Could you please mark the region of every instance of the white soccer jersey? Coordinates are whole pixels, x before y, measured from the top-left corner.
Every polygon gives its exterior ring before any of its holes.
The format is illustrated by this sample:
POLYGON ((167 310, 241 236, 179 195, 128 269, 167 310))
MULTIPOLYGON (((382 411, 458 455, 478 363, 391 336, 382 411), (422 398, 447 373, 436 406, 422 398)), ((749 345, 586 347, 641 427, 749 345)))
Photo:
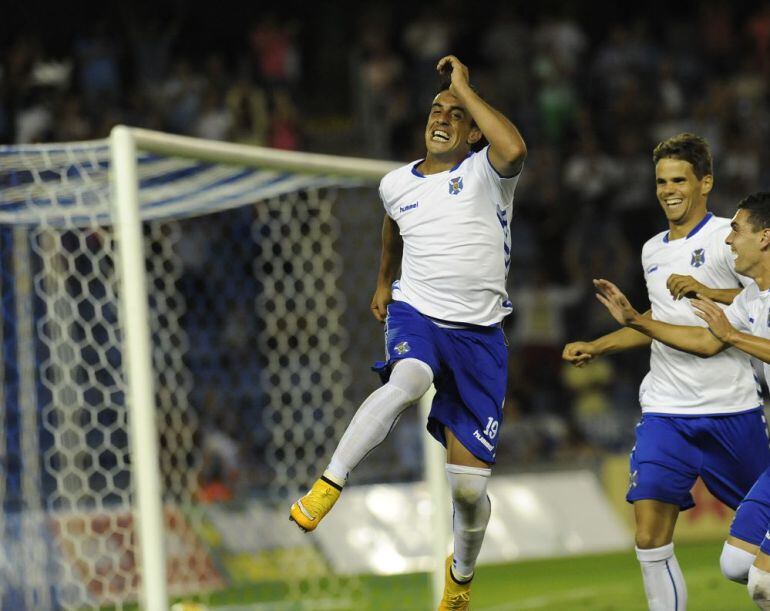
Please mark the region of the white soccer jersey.
POLYGON ((423 314, 441 320, 480 325, 491 325, 499 322, 512 310, 506 291, 506 278, 510 260, 510 226, 513 197, 518 177, 506 178, 500 177, 488 159, 488 146, 481 151, 471 154, 451 170, 425 176, 415 168, 422 160, 408 164, 387 174, 381 181, 380 193, 386 212, 398 225, 403 241, 402 271, 400 279, 393 284, 393 299, 407 302, 423 314))
MULTIPOLYGON (((724 311, 730 322, 737 330, 770 340, 770 289, 761 291, 756 283, 752 281, 735 299, 731 305, 724 311)), ((766 382, 770 385, 770 364, 762 363, 766 382)))
MULTIPOLYGON (((671 348, 660 342, 653 340, 651 348, 650 370, 640 386, 640 402, 643 412, 682 415, 735 413, 757 407, 761 402, 748 355, 734 348, 728 349, 710 358, 703 358, 671 348)), ((671 274, 691 275, 706 286, 717 288, 741 288, 741 277, 734 270, 734 259, 730 249, 724 242, 730 230, 730 221, 710 214, 683 239, 668 241, 668 232, 662 232, 646 242, 642 251, 642 263, 654 319, 677 325, 706 326, 705 322, 696 316, 688 299, 674 300, 665 283, 671 274)))

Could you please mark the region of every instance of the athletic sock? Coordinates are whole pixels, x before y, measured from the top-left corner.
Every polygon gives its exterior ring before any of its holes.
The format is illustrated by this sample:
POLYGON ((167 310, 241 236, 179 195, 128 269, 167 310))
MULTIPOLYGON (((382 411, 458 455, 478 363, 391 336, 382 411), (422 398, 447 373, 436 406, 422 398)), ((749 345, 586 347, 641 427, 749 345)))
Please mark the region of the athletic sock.
POLYGON ((470 467, 451 464, 446 464, 446 470, 454 506, 453 521, 454 545, 453 565, 450 571, 457 582, 467 581, 472 578, 491 512, 491 503, 486 493, 487 483, 491 474, 491 469, 470 467))
POLYGON ((432 371, 427 364, 416 359, 404 359, 395 366, 388 383, 375 391, 363 402, 342 437, 324 474, 327 478, 341 486, 345 484, 349 474, 366 456, 385 439, 404 409, 416 401, 428 390, 433 379, 432 371))
POLYGON ((687 589, 682 573, 675 556, 673 542, 659 548, 647 549, 636 548, 636 554, 641 566, 645 591, 650 611, 682 611, 686 609, 687 603, 687 589))

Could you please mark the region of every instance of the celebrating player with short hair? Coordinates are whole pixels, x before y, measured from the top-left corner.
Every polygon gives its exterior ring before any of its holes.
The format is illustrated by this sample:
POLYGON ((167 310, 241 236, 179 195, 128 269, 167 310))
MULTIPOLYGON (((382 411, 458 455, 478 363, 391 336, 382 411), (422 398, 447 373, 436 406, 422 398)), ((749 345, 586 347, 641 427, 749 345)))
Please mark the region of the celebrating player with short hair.
POLYGON ((454 553, 447 559, 445 589, 440 609, 468 609, 471 581, 491 509, 486 490, 496 452, 506 386, 507 352, 501 321, 512 309, 505 290, 510 254, 510 224, 514 191, 526 156, 526 146, 515 125, 481 98, 470 86, 468 69, 452 54, 438 61, 437 71, 450 76, 449 84, 433 98, 424 134, 427 151, 425 158, 390 172, 381 180, 380 193, 385 209, 380 268, 371 308, 374 316, 385 324, 386 360, 377 367, 386 383, 363 402, 343 436, 326 471, 307 494, 291 506, 290 518, 306 531, 313 530, 334 505, 350 473, 368 453, 383 441, 404 409, 418 400, 434 382, 436 390, 428 423, 428 431, 447 448, 447 471, 454 507, 454 553), (489 144, 477 152, 473 152, 485 137, 489 144))
MULTIPOLYGON (((599 298, 621 324, 627 325, 671 346, 704 357, 709 357, 732 347, 763 361, 765 377, 770 382, 770 366, 770 193, 755 193, 742 200, 731 223, 731 231, 725 241, 736 252, 735 270, 753 279, 725 311, 706 296, 699 295, 691 301, 696 313, 709 327, 680 326, 642 319, 615 285, 605 280, 595 280, 599 298)), ((753 600, 762 609, 770 609, 770 468, 762 474, 743 500, 736 513, 726 545, 736 550, 732 555, 741 562, 734 562, 723 554, 722 568, 728 578, 747 584, 753 600)), ((762 453, 769 443, 767 438, 759 442, 758 452, 762 453)))
MULTIPOLYGON (((673 532, 679 512, 695 505, 690 491, 698 475, 716 497, 734 510, 770 461, 765 421, 749 357, 737 350, 727 350, 708 360, 675 349, 632 328, 625 328, 590 342, 576 342, 565 345, 564 358, 579 365, 600 354, 651 344, 650 370, 640 386, 641 420, 636 429, 636 443, 630 455, 630 485, 626 499, 634 505, 637 551, 650 610, 671 611, 686 608, 687 589, 673 550, 673 532)), ((645 322, 662 321, 679 324, 702 324, 684 297, 699 293, 727 304, 740 292, 739 276, 735 271, 732 253, 724 241, 730 230, 730 221, 707 212, 707 199, 713 185, 711 156, 707 142, 693 134, 681 134, 657 145, 654 155, 658 200, 667 218, 669 229, 646 241, 642 251, 642 264, 652 311, 643 315, 645 322), (716 291, 707 287, 727 287, 716 291)), ((723 549, 721 564, 726 575, 748 568, 746 552, 728 542, 723 549)))

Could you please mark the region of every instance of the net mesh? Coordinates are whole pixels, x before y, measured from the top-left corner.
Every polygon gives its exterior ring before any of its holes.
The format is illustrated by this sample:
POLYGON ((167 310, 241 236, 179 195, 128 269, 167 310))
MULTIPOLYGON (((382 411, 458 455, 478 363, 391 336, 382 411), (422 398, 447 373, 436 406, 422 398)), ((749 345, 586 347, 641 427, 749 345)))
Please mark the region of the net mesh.
MULTIPOLYGON (((286 521, 287 502, 314 481, 353 412, 352 399, 375 386, 373 378, 359 388, 351 382, 381 349, 377 326, 369 323, 372 339, 362 354, 348 351, 349 330, 358 322, 344 310, 351 297, 359 307, 371 284, 377 248, 363 249, 360 240, 341 240, 341 233, 368 223, 367 235, 376 236, 380 213, 360 216, 360 200, 376 201, 375 190, 341 178, 309 177, 142 154, 139 169, 165 524, 169 589, 175 596, 228 591, 232 603, 256 583, 279 598, 338 608, 360 608, 365 592, 358 579, 335 577, 318 550, 286 521), (246 513, 259 532, 247 532, 240 521, 246 513), (347 256, 355 264, 342 275, 347 256)), ((137 601, 140 584, 132 508, 131 471, 115 238, 110 222, 109 149, 105 142, 25 148, 0 147, 0 301, 3 311, 0 378, 0 453, 6 457, 0 482, 0 590, 3 608, 22 609, 124 607, 137 601)))

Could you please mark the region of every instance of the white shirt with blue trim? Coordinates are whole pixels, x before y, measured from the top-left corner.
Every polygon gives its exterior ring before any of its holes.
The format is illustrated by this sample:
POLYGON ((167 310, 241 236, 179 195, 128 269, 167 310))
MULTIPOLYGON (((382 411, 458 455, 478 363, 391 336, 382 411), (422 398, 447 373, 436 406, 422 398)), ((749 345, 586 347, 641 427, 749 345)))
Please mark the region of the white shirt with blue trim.
MULTIPOLYGON (((770 289, 762 291, 753 280, 735 299, 731 305, 725 310, 725 314, 731 324, 739 331, 770 340, 770 289)), ((766 382, 770 384, 770 364, 762 362, 766 382)))
POLYGON ((487 146, 479 152, 471 154, 451 170, 424 176, 416 168, 423 160, 410 163, 387 174, 380 183, 380 195, 387 214, 397 223, 403 240, 402 274, 393 287, 393 299, 406 302, 423 314, 440 320, 485 326, 499 323, 512 309, 506 290, 506 281, 510 259, 510 221, 512 214, 514 193, 519 175, 509 178, 501 177, 490 163, 487 146))
MULTIPOLYGON (((703 358, 671 348, 654 339, 651 346, 650 370, 641 384, 639 396, 642 412, 678 415, 708 415, 736 413, 755 408, 760 404, 759 391, 748 356, 733 347, 709 358, 703 358)), ((662 232, 646 242, 642 251, 642 264, 652 311, 653 319, 676 325, 706 326, 705 322, 696 315, 688 299, 674 300, 665 283, 671 274, 690 275, 706 286, 723 289, 738 288, 751 282, 734 271, 734 255, 724 241, 730 230, 730 220, 709 214, 684 238, 669 241, 667 232, 662 232)))

